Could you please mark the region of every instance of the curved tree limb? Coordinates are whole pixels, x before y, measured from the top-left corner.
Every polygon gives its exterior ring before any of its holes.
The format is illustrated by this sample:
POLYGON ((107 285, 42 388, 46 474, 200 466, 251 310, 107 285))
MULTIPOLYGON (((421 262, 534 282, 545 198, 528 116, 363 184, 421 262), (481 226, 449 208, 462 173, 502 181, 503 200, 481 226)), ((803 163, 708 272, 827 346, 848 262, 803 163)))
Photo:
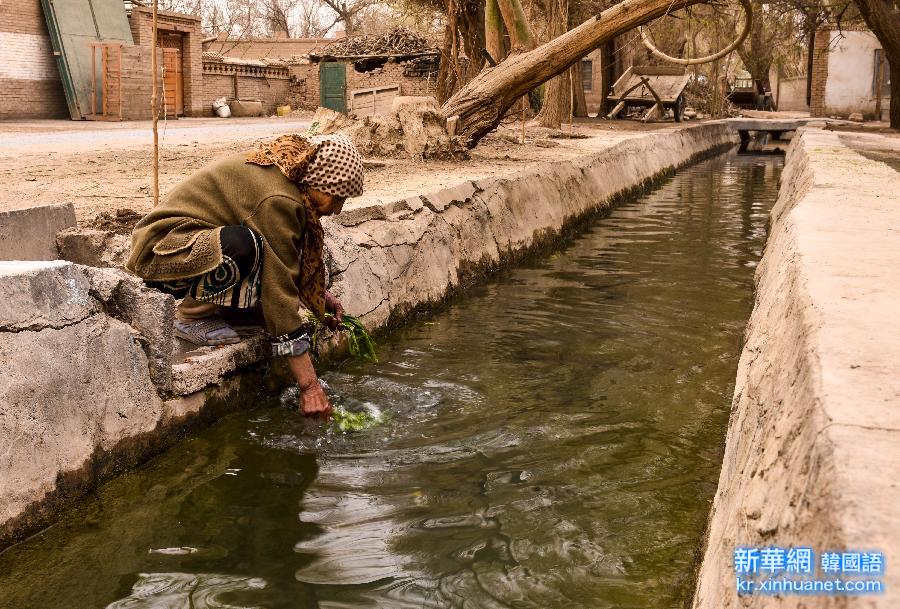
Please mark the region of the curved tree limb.
POLYGON ((688 66, 708 63, 724 57, 739 47, 751 32, 753 21, 753 10, 749 0, 739 0, 745 12, 745 20, 743 29, 736 40, 716 53, 704 57, 696 58, 678 58, 667 55, 658 49, 653 42, 645 27, 641 26, 639 30, 644 46, 655 56, 671 63, 688 66))
POLYGON ((531 51, 511 55, 497 66, 486 68, 443 104, 442 113, 446 118, 457 117, 456 135, 461 137, 467 147, 474 147, 482 137, 495 128, 502 117, 521 96, 565 70, 593 50, 617 36, 675 10, 700 3, 704 0, 625 0, 566 33, 531 51))

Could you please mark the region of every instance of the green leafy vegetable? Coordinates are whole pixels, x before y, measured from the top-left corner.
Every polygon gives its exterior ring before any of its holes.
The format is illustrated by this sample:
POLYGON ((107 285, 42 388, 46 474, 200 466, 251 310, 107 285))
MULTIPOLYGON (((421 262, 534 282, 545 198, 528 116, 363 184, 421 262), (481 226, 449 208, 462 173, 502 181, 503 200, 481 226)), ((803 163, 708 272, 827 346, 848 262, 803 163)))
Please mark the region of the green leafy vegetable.
MULTIPOLYGON (((375 349, 376 345, 358 317, 347 314, 343 314, 342 323, 338 326, 338 330, 342 329, 348 331, 348 345, 350 354, 357 359, 374 363, 378 362, 377 355, 375 349)), ((319 332, 317 331, 312 334, 311 342, 311 352, 317 356, 318 352, 318 344, 319 332)), ((310 321, 315 322, 315 318, 310 314, 310 321)), ((332 314, 326 312, 326 317, 331 318, 332 314)))
POLYGON ((367 411, 353 412, 349 412, 341 408, 336 408, 332 413, 332 417, 335 424, 341 432, 357 432, 367 429, 380 422, 381 418, 380 414, 367 411))
POLYGON ((352 356, 361 360, 377 363, 378 361, 375 349, 375 344, 371 337, 361 322, 357 317, 350 315, 344 314, 341 326, 348 331, 348 341, 349 351, 352 356))

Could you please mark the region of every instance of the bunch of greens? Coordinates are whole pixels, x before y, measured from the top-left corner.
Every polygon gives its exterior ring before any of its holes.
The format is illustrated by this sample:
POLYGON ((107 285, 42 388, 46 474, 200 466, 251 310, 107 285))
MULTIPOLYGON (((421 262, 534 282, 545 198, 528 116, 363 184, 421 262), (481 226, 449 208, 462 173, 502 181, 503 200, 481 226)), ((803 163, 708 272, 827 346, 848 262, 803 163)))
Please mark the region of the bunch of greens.
MULTIPOLYGON (((357 316, 347 314, 343 314, 342 323, 338 326, 338 330, 342 329, 348 331, 348 344, 350 355, 357 359, 373 363, 377 363, 378 361, 375 349, 375 343, 357 316)), ((312 337, 310 343, 312 353, 317 357, 318 351, 318 331, 312 333, 312 337)), ((316 318, 309 313, 309 321, 315 324, 316 318)), ((326 317, 332 317, 331 313, 326 313, 326 317)))
POLYGON ((371 337, 359 319, 352 315, 344 314, 341 326, 348 331, 348 345, 350 354, 357 359, 373 363, 377 363, 378 361, 375 349, 375 344, 371 337))
POLYGON ((351 412, 339 407, 332 410, 332 418, 334 423, 342 433, 362 431, 371 427, 380 422, 381 418, 380 414, 370 412, 365 410, 358 412, 351 412))

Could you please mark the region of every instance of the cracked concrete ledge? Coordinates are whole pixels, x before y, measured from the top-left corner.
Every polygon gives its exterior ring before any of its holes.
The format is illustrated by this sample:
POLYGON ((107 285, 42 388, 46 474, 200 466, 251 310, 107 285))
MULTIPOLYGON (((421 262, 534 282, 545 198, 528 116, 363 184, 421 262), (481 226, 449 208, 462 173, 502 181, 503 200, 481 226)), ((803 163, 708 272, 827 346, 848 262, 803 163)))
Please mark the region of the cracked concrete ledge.
POLYGON ((740 361, 719 484, 710 515, 706 545, 693 605, 695 609, 760 608, 887 608, 900 606, 900 489, 896 477, 900 461, 900 283, 896 280, 900 261, 900 175, 885 164, 866 159, 841 143, 838 134, 804 127, 791 142, 778 199, 770 220, 771 232, 756 276, 757 294, 740 361), (818 557, 823 551, 882 550, 885 554, 885 594, 872 596, 736 596, 732 561, 734 546, 812 547, 818 557))
POLYGON ((218 384, 221 379, 233 372, 270 358, 272 348, 269 339, 261 329, 235 327, 242 338, 241 343, 216 347, 198 347, 191 351, 183 361, 171 366, 173 379, 172 393, 177 396, 187 396, 202 391, 208 386, 218 384))
POLYGON ((54 260, 60 257, 56 242, 56 233, 76 226, 74 207, 71 203, 64 203, 9 210, 0 212, 0 260, 54 260))
MULTIPOLYGON (((106 477, 136 465, 175 440, 180 431, 223 412, 257 403, 269 346, 261 335, 227 348, 192 351, 172 364, 175 342, 172 332, 174 305, 172 298, 150 289, 139 280, 117 269, 88 267, 62 261, 39 263, 0 262, 0 290, 8 296, 0 304, 0 359, 6 371, 0 378, 0 549, 55 520, 55 515, 106 477)), ((546 243, 586 214, 608 208, 614 199, 701 155, 736 144, 737 134, 722 122, 649 133, 574 160, 543 163, 511 175, 462 182, 453 187, 398 201, 354 209, 324 222, 327 245, 326 258, 334 287, 348 311, 361 314, 369 329, 381 328, 415 308, 438 302, 469 280, 546 243)))

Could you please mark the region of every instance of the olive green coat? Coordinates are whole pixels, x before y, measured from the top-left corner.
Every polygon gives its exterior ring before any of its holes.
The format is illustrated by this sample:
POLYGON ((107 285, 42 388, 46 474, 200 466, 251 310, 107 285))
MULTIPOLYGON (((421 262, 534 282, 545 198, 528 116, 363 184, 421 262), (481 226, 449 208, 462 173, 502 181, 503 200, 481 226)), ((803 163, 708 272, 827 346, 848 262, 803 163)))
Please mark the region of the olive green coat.
POLYGON ((306 226, 305 193, 274 166, 262 166, 245 163, 246 152, 221 158, 187 178, 135 227, 132 237, 132 252, 125 268, 148 281, 166 281, 203 275, 223 262, 219 236, 220 227, 239 225, 249 227, 262 236, 264 243, 261 277, 261 303, 268 330, 275 337, 289 333, 308 323, 306 309, 300 304, 298 287, 303 230, 306 226))

